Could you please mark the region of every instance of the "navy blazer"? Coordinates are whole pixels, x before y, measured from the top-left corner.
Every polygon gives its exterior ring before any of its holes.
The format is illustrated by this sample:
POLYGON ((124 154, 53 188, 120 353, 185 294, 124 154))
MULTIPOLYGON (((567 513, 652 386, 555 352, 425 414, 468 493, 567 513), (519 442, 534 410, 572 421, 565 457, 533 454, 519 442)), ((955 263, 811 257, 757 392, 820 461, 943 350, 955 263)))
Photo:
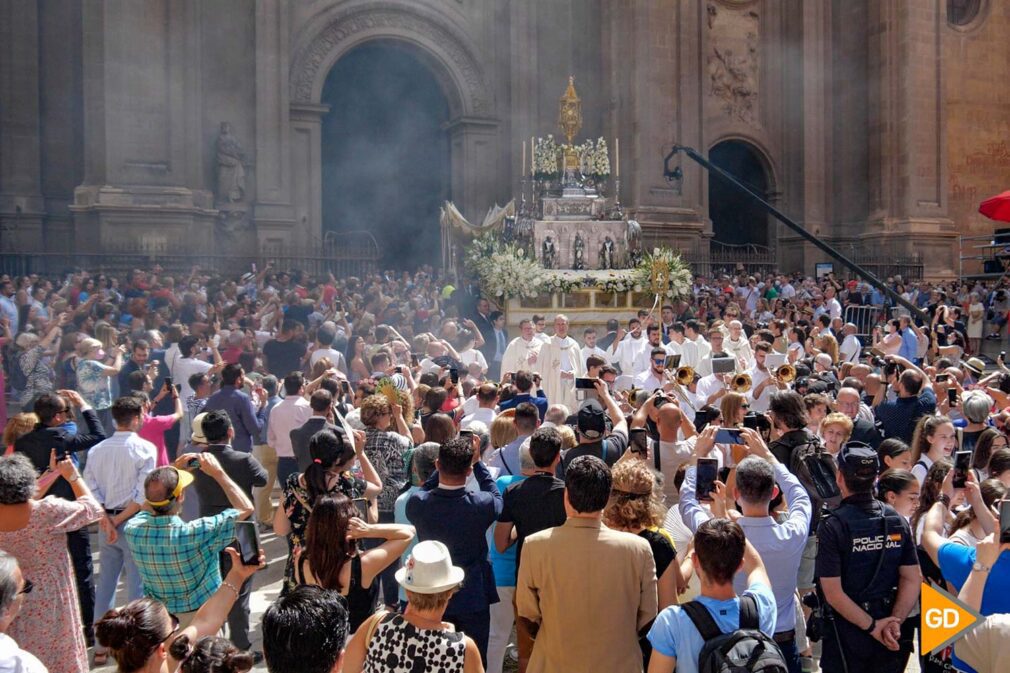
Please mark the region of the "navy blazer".
POLYGON ((437 540, 448 546, 453 565, 463 568, 465 573, 462 589, 451 598, 446 613, 457 615, 487 610, 491 604, 499 602, 491 564, 488 559, 487 530, 496 521, 502 510, 503 500, 488 469, 481 461, 472 468, 481 491, 471 492, 464 488, 446 489, 437 487, 438 476, 436 471, 421 490, 410 496, 406 504, 406 517, 416 527, 418 541, 437 540))
POLYGON ((230 385, 222 385, 220 389, 208 398, 203 411, 223 410, 227 412, 231 420, 235 433, 231 445, 234 450, 248 453, 252 451, 254 437, 258 440, 263 427, 264 410, 254 407, 250 396, 230 385))
POLYGON ((523 402, 530 403, 537 407, 539 413, 540 421, 543 422, 546 412, 549 407, 549 402, 543 390, 539 389, 536 396, 532 396, 528 393, 520 393, 508 400, 499 404, 499 410, 504 411, 514 408, 523 402))
MULTIPOLYGON (((55 449, 58 460, 70 455, 76 463, 76 452, 87 450, 106 438, 106 434, 94 410, 89 408, 81 412, 85 427, 73 435, 63 426, 49 427, 37 425, 35 429, 16 440, 14 445, 15 451, 26 455, 40 474, 49 467, 51 449, 55 449)), ((70 500, 76 500, 72 488, 66 480, 61 477, 55 481, 48 494, 70 500)))

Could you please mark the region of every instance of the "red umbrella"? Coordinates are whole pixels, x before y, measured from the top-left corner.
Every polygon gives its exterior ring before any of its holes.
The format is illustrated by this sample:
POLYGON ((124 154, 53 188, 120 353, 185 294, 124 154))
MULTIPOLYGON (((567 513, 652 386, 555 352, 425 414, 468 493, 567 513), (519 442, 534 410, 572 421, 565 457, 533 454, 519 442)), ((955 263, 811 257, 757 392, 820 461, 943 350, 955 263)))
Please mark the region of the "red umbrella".
POLYGON ((998 195, 989 198, 983 201, 979 207, 979 212, 992 220, 1004 222, 1010 222, 1010 189, 998 195))

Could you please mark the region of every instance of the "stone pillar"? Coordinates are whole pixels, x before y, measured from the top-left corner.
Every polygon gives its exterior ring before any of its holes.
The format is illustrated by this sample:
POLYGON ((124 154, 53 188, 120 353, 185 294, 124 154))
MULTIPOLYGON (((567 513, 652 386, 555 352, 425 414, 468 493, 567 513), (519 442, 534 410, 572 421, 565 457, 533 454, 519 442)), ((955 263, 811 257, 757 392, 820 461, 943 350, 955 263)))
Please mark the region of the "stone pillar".
POLYGON ((261 247, 275 249, 289 242, 298 244, 320 239, 322 230, 321 195, 322 191, 321 132, 322 118, 329 112, 330 106, 310 103, 292 103, 290 107, 290 143, 292 199, 296 206, 291 209, 296 224, 294 241, 290 235, 292 223, 286 220, 273 221, 257 216, 257 230, 261 247))
MULTIPOLYGON (((799 160, 788 177, 786 188, 793 192, 793 207, 788 214, 796 220, 810 233, 820 238, 830 238, 834 233, 828 218, 830 206, 831 163, 828 159, 833 127, 829 92, 832 86, 831 55, 831 3, 827 0, 805 0, 799 4, 800 16, 785 15, 783 22, 786 26, 786 36, 798 33, 801 46, 801 62, 790 62, 790 52, 785 52, 783 66, 789 73, 787 87, 787 100, 796 100, 792 106, 782 106, 782 113, 797 126, 798 133, 785 135, 784 141, 793 151, 785 153, 799 160)), ((823 252, 777 221, 771 219, 773 230, 778 230, 777 260, 783 270, 801 270, 812 276, 815 263, 829 259, 823 252)))
POLYGON ((256 199, 254 216, 260 243, 282 236, 285 241, 306 243, 321 239, 321 215, 318 211, 320 200, 294 202, 305 204, 315 213, 297 213, 292 204, 292 190, 313 190, 309 177, 293 183, 292 168, 304 166, 305 155, 300 155, 294 164, 291 149, 291 133, 305 133, 310 127, 317 144, 310 154, 315 154, 315 182, 320 180, 319 145, 319 116, 311 109, 321 106, 298 106, 299 114, 306 112, 298 123, 289 119, 289 114, 295 114, 289 102, 289 46, 288 3, 283 0, 257 0, 255 13, 256 29, 255 48, 256 76, 256 199))
POLYGON ((941 32, 945 27, 945 3, 935 0, 924 2, 901 0, 897 2, 869 3, 869 95, 870 131, 869 142, 870 194, 867 227, 861 236, 863 248, 892 257, 915 254, 926 260, 925 273, 927 277, 948 277, 956 272, 956 231, 947 211, 947 151, 945 130, 944 67, 941 50, 941 32))
POLYGON ((610 127, 621 140, 621 202, 642 223, 646 246, 658 241, 693 250, 711 232, 704 216, 707 182, 698 165, 682 156, 678 159, 684 173, 680 189, 664 180, 662 160, 665 152, 674 142, 705 151, 700 105, 702 73, 701 58, 701 3, 661 2, 640 3, 627 0, 606 0, 603 4, 605 80, 611 93, 610 127))
POLYGON ((78 227, 77 247, 83 251, 96 251, 113 244, 168 249, 181 252, 211 249, 215 215, 212 193, 207 189, 201 161, 205 155, 201 125, 201 66, 199 0, 154 0, 138 3, 122 0, 85 0, 82 11, 85 138, 85 182, 75 190, 75 204, 71 207, 78 227))
POLYGON ((450 172, 452 200, 462 208, 464 216, 473 223, 479 224, 490 207, 494 204, 498 190, 495 177, 498 173, 496 165, 496 154, 498 130, 498 120, 484 117, 460 117, 448 123, 451 160, 450 172))
POLYGON ((0 0, 0 250, 6 251, 39 249, 42 244, 42 226, 46 208, 42 196, 40 163, 41 151, 39 84, 39 41, 38 8, 36 0, 0 0))

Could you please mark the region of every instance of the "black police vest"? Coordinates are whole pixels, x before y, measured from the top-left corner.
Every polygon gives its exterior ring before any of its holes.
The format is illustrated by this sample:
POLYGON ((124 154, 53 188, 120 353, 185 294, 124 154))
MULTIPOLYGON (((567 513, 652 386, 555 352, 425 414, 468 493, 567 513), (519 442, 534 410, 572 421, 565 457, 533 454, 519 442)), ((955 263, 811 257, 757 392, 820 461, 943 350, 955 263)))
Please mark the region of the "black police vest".
POLYGON ((844 503, 830 512, 830 517, 839 520, 844 532, 842 545, 843 551, 841 580, 844 593, 858 604, 893 597, 897 584, 906 528, 901 515, 888 505, 875 501, 871 504, 872 512, 863 508, 860 503, 844 503))

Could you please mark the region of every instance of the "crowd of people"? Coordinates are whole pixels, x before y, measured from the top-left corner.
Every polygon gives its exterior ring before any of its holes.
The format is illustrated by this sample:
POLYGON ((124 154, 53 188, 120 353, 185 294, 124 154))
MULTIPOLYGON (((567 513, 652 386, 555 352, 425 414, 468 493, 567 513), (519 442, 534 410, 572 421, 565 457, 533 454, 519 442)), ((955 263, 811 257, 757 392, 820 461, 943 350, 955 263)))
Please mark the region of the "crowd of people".
POLYGON ((1003 340, 1010 307, 1010 277, 989 285, 887 280, 894 291, 921 310, 911 314, 862 281, 737 271, 694 280, 690 297, 575 330, 565 315, 520 315, 518 335, 509 335, 505 315, 473 286, 428 269, 355 278, 316 277, 267 267, 234 279, 203 271, 169 274, 159 267, 119 275, 74 271, 62 278, 0 277, 4 457, 0 458, 0 671, 79 673, 113 660, 121 671, 245 672, 263 659, 271 673, 501 671, 509 658, 522 671, 705 671, 740 652, 753 655, 747 670, 806 672, 903 671, 914 649, 920 579, 958 594, 988 619, 968 637, 940 653, 919 653, 921 670, 995 671, 1006 645, 1010 567, 999 516, 1010 485, 1010 369, 980 356, 983 339, 1003 340), (250 530, 287 539, 282 591, 257 626, 250 621, 250 597, 266 559, 250 530), (250 644, 258 628, 263 651, 250 644))

